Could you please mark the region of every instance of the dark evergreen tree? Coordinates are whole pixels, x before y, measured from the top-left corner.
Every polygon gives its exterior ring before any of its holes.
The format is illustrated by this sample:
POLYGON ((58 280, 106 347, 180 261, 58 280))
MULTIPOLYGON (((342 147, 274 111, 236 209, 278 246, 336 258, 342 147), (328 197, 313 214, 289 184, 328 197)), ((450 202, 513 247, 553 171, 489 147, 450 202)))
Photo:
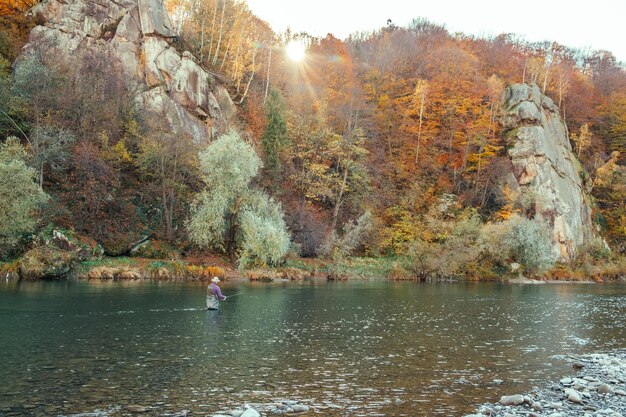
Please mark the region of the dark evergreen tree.
POLYGON ((280 173, 280 156, 283 149, 287 146, 288 142, 287 128, 284 115, 285 111, 283 99, 277 90, 273 89, 269 93, 266 105, 266 112, 268 123, 263 136, 262 142, 266 158, 266 165, 273 174, 280 173))

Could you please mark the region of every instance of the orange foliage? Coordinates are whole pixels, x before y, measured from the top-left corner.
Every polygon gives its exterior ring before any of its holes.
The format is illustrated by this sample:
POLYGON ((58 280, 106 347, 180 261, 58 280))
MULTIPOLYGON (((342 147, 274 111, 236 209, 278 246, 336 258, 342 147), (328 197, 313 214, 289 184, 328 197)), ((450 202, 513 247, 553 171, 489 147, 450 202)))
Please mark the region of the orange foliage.
POLYGON ((0 17, 13 15, 25 12, 32 7, 40 2, 40 0, 0 0, 0 17))

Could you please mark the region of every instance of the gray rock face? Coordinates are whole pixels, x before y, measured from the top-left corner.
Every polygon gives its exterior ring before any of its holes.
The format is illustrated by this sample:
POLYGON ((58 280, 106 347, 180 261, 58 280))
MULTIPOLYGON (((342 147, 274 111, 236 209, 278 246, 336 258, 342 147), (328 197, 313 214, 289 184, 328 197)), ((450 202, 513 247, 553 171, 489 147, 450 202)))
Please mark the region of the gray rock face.
MULTIPOLYGON (((147 110, 159 114, 176 132, 189 134, 198 142, 206 142, 213 136, 227 129, 229 120, 237 110, 225 89, 217 85, 210 73, 197 63, 189 52, 180 53, 174 46, 177 39, 162 0, 100 0, 96 2, 87 0, 47 0, 33 8, 30 13, 39 16, 44 23, 31 31, 29 41, 22 52, 21 58, 36 52, 43 45, 52 56, 72 63, 79 62, 86 56, 105 56, 110 62, 110 69, 120 74, 126 84, 136 92, 136 101, 147 110)), ((18 71, 21 59, 15 63, 18 71)))
POLYGON ((510 140, 508 153, 513 165, 513 172, 502 181, 515 196, 516 203, 526 215, 543 220, 552 227, 553 251, 557 259, 564 261, 571 259, 579 247, 587 243, 595 234, 591 218, 591 209, 581 176, 582 168, 573 152, 558 109, 550 98, 543 96, 536 85, 516 84, 508 87, 505 96, 504 112, 501 123, 507 131, 506 135, 510 140))

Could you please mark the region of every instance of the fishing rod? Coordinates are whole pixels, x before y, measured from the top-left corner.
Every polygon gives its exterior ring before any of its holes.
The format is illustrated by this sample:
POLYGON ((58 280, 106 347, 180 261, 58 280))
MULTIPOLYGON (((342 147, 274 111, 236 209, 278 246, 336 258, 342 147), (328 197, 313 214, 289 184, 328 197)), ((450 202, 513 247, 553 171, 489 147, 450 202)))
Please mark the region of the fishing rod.
POLYGON ((229 295, 225 297, 229 298, 234 297, 242 294, 242 292, 239 292, 233 295, 229 295))

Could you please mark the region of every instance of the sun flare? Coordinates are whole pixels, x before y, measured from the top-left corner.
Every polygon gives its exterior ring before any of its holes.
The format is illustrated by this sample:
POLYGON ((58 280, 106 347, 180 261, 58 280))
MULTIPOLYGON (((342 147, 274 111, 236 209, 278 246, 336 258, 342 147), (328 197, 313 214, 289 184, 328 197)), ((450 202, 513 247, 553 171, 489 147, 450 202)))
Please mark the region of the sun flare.
POLYGON ((303 60, 305 56, 305 51, 306 47, 302 41, 292 40, 287 44, 286 49, 287 56, 294 62, 299 62, 303 60))

